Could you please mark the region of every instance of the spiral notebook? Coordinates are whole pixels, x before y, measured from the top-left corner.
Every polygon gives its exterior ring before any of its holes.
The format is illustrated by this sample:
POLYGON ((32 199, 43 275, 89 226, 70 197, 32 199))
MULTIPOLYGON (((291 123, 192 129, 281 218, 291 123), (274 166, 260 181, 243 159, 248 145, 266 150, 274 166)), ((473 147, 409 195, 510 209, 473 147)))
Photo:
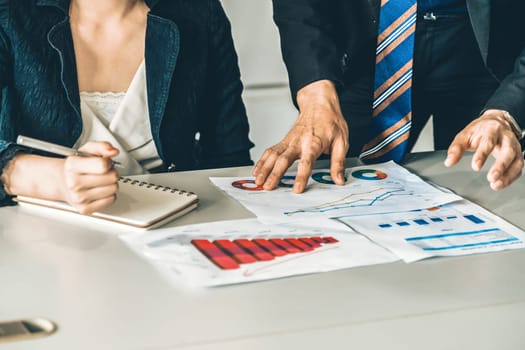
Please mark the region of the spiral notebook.
MULTIPOLYGON (((115 203, 99 212, 95 212, 88 217, 98 221, 107 221, 131 226, 136 228, 145 229, 155 228, 183 215, 196 208, 198 203, 198 198, 196 194, 174 188, 154 184, 129 178, 123 177, 119 180, 119 190, 115 203)), ((35 206, 56 209, 76 215, 81 215, 71 206, 64 202, 48 200, 23 196, 18 196, 14 199, 22 205, 35 206)))

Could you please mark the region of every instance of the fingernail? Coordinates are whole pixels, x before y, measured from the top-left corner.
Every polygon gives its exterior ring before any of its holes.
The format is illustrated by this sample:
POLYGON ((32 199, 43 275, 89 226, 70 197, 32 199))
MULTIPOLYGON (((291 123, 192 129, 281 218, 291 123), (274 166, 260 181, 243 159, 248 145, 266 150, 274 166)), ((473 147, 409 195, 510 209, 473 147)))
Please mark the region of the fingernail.
POLYGON ((474 165, 474 170, 479 171, 481 169, 482 165, 482 161, 480 160, 479 160, 475 162, 474 165))
POLYGON ((503 187, 503 183, 500 179, 499 181, 494 182, 493 181, 490 185, 492 189, 497 191, 498 190, 502 188, 503 187))
POLYGON ((293 192, 297 194, 302 192, 299 190, 302 188, 302 184, 301 183, 296 181, 293 188, 293 192))

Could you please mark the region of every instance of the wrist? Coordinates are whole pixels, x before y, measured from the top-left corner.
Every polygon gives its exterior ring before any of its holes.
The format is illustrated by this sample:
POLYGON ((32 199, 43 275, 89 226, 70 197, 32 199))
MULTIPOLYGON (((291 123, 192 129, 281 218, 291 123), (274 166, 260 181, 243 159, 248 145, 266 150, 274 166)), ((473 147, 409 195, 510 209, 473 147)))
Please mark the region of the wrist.
POLYGON ((298 91, 296 98, 298 106, 301 111, 305 108, 307 108, 312 105, 319 106, 330 106, 332 107, 339 104, 339 100, 338 98, 337 91, 333 82, 329 80, 320 80, 311 83, 305 86, 298 91))
POLYGON ((0 177, 0 182, 3 186, 4 190, 6 194, 11 196, 14 195, 14 194, 11 188, 11 182, 10 180, 12 177, 13 168, 16 156, 8 162, 2 170, 0 177))
POLYGON ((7 193, 11 195, 23 195, 58 200, 64 200, 65 192, 63 188, 64 180, 64 173, 63 169, 64 159, 60 158, 45 157, 31 154, 19 153, 12 159, 4 169, 5 181, 3 175, 2 180, 7 193))
POLYGON ((486 115, 486 116, 494 118, 501 121, 507 125, 514 134, 518 140, 523 140, 525 132, 521 128, 514 118, 508 111, 504 110, 499 110, 493 109, 491 110, 487 110, 483 113, 482 117, 486 115))

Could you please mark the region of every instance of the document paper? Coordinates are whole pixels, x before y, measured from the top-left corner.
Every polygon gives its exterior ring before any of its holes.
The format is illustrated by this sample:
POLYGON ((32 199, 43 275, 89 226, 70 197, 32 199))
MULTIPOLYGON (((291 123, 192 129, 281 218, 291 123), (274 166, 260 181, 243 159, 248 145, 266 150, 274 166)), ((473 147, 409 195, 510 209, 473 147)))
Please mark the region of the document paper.
POLYGON ((347 217, 339 218, 340 221, 391 251, 406 262, 411 262, 426 258, 437 256, 452 256, 524 248, 525 232, 479 206, 466 200, 442 206, 408 212, 401 212, 382 215, 375 215, 347 217))
POLYGON ((393 162, 364 166, 347 169, 345 173, 347 180, 345 186, 338 186, 333 183, 327 169, 315 170, 309 180, 306 191, 301 194, 295 194, 291 192, 295 173, 288 173, 282 178, 278 188, 272 191, 265 191, 260 187, 255 185, 253 178, 212 177, 211 181, 250 210, 262 221, 266 223, 297 222, 305 219, 328 218, 334 218, 343 216, 373 214, 405 211, 436 206, 462 199, 453 193, 446 193, 427 183, 417 176, 393 162))
POLYGON ((271 226, 265 225, 254 219, 214 222, 181 227, 159 229, 145 234, 131 234, 120 236, 131 248, 156 266, 175 284, 185 281, 184 286, 215 286, 263 280, 295 275, 322 272, 358 266, 392 262, 398 260, 393 254, 362 236, 353 232, 342 223, 332 220, 318 220, 314 223, 305 222, 301 225, 283 225, 271 226))

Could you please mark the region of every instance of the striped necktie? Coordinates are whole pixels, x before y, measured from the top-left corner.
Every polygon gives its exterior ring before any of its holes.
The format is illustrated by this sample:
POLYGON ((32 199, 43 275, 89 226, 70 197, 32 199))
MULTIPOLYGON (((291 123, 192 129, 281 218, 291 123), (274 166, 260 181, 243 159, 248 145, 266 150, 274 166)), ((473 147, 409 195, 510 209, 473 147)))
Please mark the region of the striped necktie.
POLYGON ((401 161, 407 148, 412 116, 411 107, 412 64, 416 19, 416 0, 382 0, 380 13, 376 57, 372 119, 369 135, 369 141, 363 148, 360 157, 366 163, 382 162, 390 160, 401 161))

